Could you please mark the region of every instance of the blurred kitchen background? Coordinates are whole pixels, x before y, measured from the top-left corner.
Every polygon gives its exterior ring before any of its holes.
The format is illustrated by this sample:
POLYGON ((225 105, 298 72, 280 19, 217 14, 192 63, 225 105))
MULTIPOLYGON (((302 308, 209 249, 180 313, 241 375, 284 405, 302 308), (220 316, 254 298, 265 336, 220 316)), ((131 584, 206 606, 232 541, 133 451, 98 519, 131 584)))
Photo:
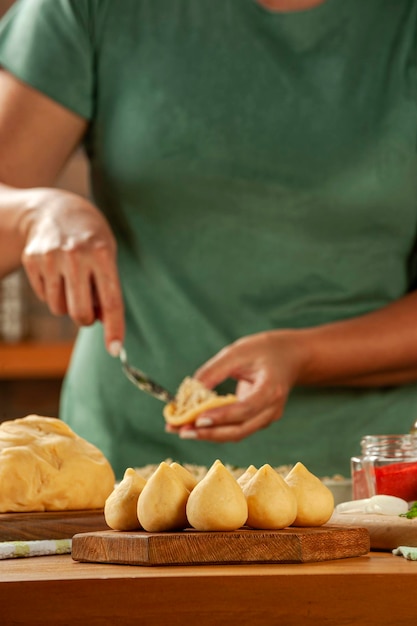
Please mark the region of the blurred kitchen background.
MULTIPOLYGON (((67 366, 76 332, 76 328, 69 318, 52 316, 48 311, 47 307, 35 297, 22 270, 0 281, 0 421, 21 417, 34 412, 47 416, 58 416, 59 397, 63 377, 67 366)), ((75 154, 68 164, 57 182, 57 186, 88 196, 88 167, 82 151, 75 154)), ((0 0, 0 18, 14 2, 14 0, 0 0)))

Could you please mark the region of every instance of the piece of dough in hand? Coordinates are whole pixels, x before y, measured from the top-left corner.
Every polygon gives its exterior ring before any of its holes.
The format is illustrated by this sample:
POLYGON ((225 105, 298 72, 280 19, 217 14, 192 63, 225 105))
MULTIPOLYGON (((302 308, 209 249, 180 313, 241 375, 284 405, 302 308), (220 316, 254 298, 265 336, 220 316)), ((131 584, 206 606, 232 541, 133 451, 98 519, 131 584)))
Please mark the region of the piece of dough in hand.
POLYGON ((114 488, 115 476, 110 464, 99 449, 72 431, 68 425, 56 418, 43 417, 36 415, 31 415, 24 418, 6 421, 0 425, 0 513, 15 512, 95 509, 103 508, 106 499, 114 488))
POLYGON ((234 394, 218 395, 215 391, 207 389, 201 382, 191 377, 186 377, 178 389, 175 399, 164 407, 163 414, 166 422, 171 425, 176 426, 180 426, 193 423, 201 413, 208 410, 236 402, 237 398, 234 394))

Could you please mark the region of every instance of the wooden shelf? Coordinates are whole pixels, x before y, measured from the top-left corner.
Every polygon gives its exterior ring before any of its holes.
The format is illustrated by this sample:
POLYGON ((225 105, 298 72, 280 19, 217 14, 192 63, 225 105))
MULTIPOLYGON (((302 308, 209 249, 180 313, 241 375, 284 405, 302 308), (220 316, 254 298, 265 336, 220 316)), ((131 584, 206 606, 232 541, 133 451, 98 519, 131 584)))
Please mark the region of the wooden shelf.
POLYGON ((62 342, 24 342, 12 344, 0 343, 0 379, 33 379, 62 378, 67 370, 73 346, 73 341, 64 341, 62 342))

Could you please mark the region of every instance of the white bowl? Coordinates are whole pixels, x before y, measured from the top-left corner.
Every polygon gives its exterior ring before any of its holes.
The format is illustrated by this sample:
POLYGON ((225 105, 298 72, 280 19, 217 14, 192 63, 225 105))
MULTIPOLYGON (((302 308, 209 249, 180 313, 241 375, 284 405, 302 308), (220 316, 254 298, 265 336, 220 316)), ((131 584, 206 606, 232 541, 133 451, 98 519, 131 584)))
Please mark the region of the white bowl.
POLYGON ((330 490, 333 494, 335 503, 335 506, 343 502, 347 502, 353 500, 352 485, 352 479, 324 479, 323 482, 330 490))

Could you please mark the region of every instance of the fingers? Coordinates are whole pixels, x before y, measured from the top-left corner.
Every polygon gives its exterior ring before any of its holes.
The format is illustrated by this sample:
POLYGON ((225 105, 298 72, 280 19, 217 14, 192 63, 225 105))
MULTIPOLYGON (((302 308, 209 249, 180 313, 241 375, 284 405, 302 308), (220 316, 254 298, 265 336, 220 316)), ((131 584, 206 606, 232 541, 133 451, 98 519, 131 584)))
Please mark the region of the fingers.
POLYGON ((110 227, 104 215, 90 202, 71 193, 53 189, 40 192, 34 195, 30 226, 27 230, 27 238, 22 260, 32 286, 39 298, 47 303, 52 313, 59 315, 67 313, 78 326, 89 326, 99 318, 104 324, 106 348, 112 353, 117 354, 116 345, 120 346, 124 339, 124 309, 116 259, 117 249, 116 242, 110 227))
POLYGON ((207 388, 211 389, 219 384, 228 378, 237 378, 237 372, 242 369, 242 361, 241 352, 239 349, 239 341, 222 349, 214 356, 210 359, 194 373, 194 377, 201 381, 207 388))
POLYGON ((65 284, 62 276, 56 276, 53 281, 49 281, 45 287, 45 292, 46 296, 45 299, 52 313, 56 315, 64 315, 68 313, 68 310, 65 292, 65 284))
POLYGON ((46 298, 44 282, 41 275, 37 272, 32 270, 27 263, 23 262, 29 282, 34 292, 41 301, 44 302, 46 298))
POLYGON ((226 379, 231 378, 237 381, 237 402, 202 413, 193 426, 184 427, 176 431, 168 427, 167 432, 177 432, 181 438, 202 439, 217 442, 238 441, 265 427, 273 421, 281 418, 286 401, 294 380, 295 362, 293 351, 288 348, 288 340, 283 336, 279 342, 279 335, 270 332, 264 332, 242 338, 223 349, 196 371, 194 376, 209 388, 215 387, 226 379))
POLYGON ((34 291, 40 300, 46 303, 53 314, 58 315, 63 315, 68 313, 65 292, 65 284, 62 276, 57 272, 56 267, 53 262, 48 263, 49 267, 43 271, 39 271, 39 264, 36 258, 31 255, 26 255, 23 260, 23 264, 30 283, 34 291))
POLYGON ((57 251, 45 255, 25 253, 23 261, 30 283, 38 297, 47 304, 52 313, 58 315, 68 314, 77 326, 89 326, 99 319, 104 324, 105 344, 107 349, 113 356, 117 356, 124 339, 124 312, 122 292, 113 253, 102 246, 84 256, 76 250, 57 251))
POLYGON ((118 356, 124 339, 125 329, 123 299, 121 285, 116 271, 105 272, 105 271, 95 276, 95 287, 97 294, 101 319, 104 325, 105 341, 105 345, 112 356, 118 356))
MULTIPOLYGON (((239 423, 261 414, 270 406, 281 408, 285 402, 289 390, 283 384, 277 382, 271 369, 265 366, 246 371, 247 380, 243 378, 234 359, 229 360, 227 354, 225 359, 218 369, 218 361, 215 357, 208 366, 217 368, 213 375, 209 371, 208 376, 212 383, 215 379, 215 374, 220 377, 220 381, 224 381, 225 366, 229 372, 229 365, 233 365, 234 376, 239 380, 236 393, 238 399, 236 403, 214 409, 201 415, 199 419, 210 419, 212 423, 216 425, 223 422, 232 423, 239 423)), ((242 370, 242 361, 239 366, 242 370)), ((231 377, 232 373, 225 376, 231 377)))
MULTIPOLYGON (((229 422, 207 427, 198 427, 198 422, 196 422, 195 427, 184 427, 178 431, 180 438, 187 439, 194 439, 203 440, 220 443, 229 442, 237 442, 253 434, 258 430, 266 428, 274 421, 278 420, 282 414, 282 407, 270 406, 262 412, 252 417, 241 422, 233 423, 229 422)), ((167 428, 167 432, 175 432, 167 428)))
POLYGON ((260 429, 267 427, 272 422, 281 418, 288 393, 283 388, 278 386, 274 393, 261 384, 258 389, 244 399, 233 404, 207 411, 201 414, 193 425, 188 425, 179 429, 167 425, 166 431, 170 433, 177 433, 181 438, 205 440, 216 442, 239 441, 260 429))

